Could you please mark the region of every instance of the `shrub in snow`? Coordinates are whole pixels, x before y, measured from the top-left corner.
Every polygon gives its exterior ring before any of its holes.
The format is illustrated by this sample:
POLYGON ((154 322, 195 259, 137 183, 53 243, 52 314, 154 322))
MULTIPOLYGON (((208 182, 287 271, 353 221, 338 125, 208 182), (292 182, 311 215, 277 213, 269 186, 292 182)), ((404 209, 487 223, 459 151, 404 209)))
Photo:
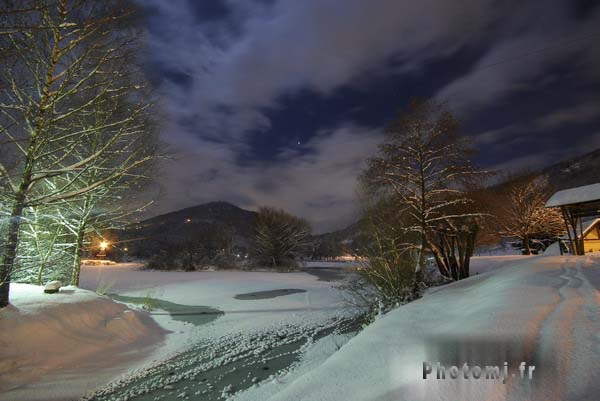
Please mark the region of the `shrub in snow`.
POLYGON ((398 229, 406 225, 406 217, 397 211, 395 204, 387 199, 380 199, 373 205, 369 206, 362 223, 361 231, 365 236, 359 252, 366 257, 361 261, 361 268, 359 272, 360 279, 349 287, 352 293, 360 292, 359 299, 365 300, 368 307, 375 315, 381 310, 387 310, 397 304, 406 303, 412 299, 412 288, 415 278, 415 272, 418 261, 418 254, 412 245, 418 240, 414 234, 398 229))
POLYGON ((440 271, 439 267, 433 259, 431 259, 426 261, 425 266, 423 272, 423 280, 422 284, 425 289, 430 287, 434 287, 446 284, 454 281, 452 278, 442 275, 440 271))

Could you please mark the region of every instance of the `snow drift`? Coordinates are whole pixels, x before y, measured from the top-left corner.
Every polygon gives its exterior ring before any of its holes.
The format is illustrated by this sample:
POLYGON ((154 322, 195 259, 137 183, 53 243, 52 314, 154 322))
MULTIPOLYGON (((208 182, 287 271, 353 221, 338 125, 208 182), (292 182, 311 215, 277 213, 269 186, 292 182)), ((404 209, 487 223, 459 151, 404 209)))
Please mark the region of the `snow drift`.
POLYGON ((600 276, 600 260, 592 258, 538 257, 517 262, 515 266, 499 269, 492 273, 482 274, 440 289, 415 302, 398 308, 374 323, 350 341, 318 368, 298 378, 270 400, 334 401, 469 400, 530 400, 599 399, 600 381, 596 364, 600 353, 600 322, 598 315, 600 276), (516 377, 509 376, 506 382, 490 379, 464 379, 461 372, 457 379, 436 380, 435 372, 423 381, 423 363, 427 361, 433 364, 440 361, 446 368, 468 362, 470 366, 509 363, 509 373, 516 373, 516 377), (523 361, 537 366, 532 380, 521 380, 517 368, 523 361))
POLYGON ((45 400, 77 398, 86 392, 122 373, 127 363, 140 358, 164 337, 164 331, 150 318, 110 299, 92 292, 67 286, 56 294, 43 294, 43 287, 24 284, 11 284, 11 305, 0 311, 0 400, 45 400))

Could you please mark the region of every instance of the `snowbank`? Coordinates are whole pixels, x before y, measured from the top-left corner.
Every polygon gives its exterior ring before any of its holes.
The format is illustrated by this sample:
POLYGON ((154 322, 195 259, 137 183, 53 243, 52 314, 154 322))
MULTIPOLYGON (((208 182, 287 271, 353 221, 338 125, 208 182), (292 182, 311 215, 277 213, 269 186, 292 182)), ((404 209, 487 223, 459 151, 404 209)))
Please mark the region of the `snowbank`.
POLYGON ((466 400, 534 400, 565 399, 598 399, 600 388, 596 363, 600 354, 598 346, 600 326, 597 316, 600 298, 596 289, 600 284, 600 261, 588 258, 586 263, 573 257, 528 258, 515 266, 499 269, 493 274, 482 274, 449 286, 413 303, 400 307, 374 323, 350 341, 318 368, 306 373, 270 399, 274 401, 303 400, 333 401, 466 400), (423 362, 440 363, 447 367, 464 363, 502 366, 505 361, 509 363, 509 372, 517 372, 516 378, 509 376, 505 385, 502 380, 462 378, 462 370, 458 379, 437 380, 434 373, 428 380, 422 380, 423 362), (517 367, 523 361, 538 366, 532 381, 519 379, 517 367))
POLYGON ((507 255, 485 256, 475 256, 470 259, 470 271, 471 275, 481 274, 493 271, 501 268, 513 266, 518 262, 527 260, 535 257, 538 255, 522 255, 507 255))
POLYGON ((43 294, 43 287, 24 284, 11 284, 11 305, 0 311, 0 400, 46 400, 79 398, 89 390, 108 381, 125 371, 129 363, 142 357, 161 341, 165 333, 152 319, 123 305, 89 291, 65 286, 58 294, 43 294))

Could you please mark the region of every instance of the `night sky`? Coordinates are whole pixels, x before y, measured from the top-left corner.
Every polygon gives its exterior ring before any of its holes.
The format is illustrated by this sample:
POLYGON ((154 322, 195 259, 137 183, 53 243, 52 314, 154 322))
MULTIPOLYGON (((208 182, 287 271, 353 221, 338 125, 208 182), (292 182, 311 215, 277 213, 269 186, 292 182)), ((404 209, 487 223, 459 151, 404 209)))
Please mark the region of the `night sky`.
POLYGON ((175 158, 167 162, 160 180, 162 192, 155 214, 221 199, 252 210, 261 205, 277 206, 310 219, 316 232, 340 228, 356 219, 356 177, 382 138, 382 130, 412 96, 431 97, 447 103, 463 122, 464 132, 474 137, 481 150, 476 162, 487 168, 516 169, 539 167, 600 148, 600 0, 534 0, 530 1, 458 0, 142 0, 146 13, 146 70, 158 96, 162 138, 168 145, 175 158))

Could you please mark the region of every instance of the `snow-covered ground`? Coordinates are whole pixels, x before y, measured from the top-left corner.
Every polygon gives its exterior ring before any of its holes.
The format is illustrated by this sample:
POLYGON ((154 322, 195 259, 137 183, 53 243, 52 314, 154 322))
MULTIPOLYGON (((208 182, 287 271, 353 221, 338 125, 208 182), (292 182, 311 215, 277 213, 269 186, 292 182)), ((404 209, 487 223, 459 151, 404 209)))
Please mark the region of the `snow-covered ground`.
MULTIPOLYGON (((0 400, 28 400, 75 399, 123 376, 122 382, 144 375, 148 367, 155 367, 175 355, 200 349, 208 350, 208 362, 203 365, 206 369, 243 359, 248 364, 248 357, 280 345, 286 346, 288 356, 294 356, 304 350, 302 343, 336 327, 340 322, 353 316, 354 311, 349 312, 340 293, 331 282, 320 280, 317 275, 302 272, 288 273, 225 271, 185 272, 166 272, 141 270, 138 263, 84 266, 81 275, 81 289, 66 287, 58 294, 43 294, 41 287, 16 284, 12 285, 11 306, 3 311, 0 320, 0 344, 6 345, 1 348, 0 375, 0 400), (154 310, 149 314, 131 311, 124 305, 98 295, 97 291, 151 300, 158 299, 181 305, 208 306, 222 312, 213 323, 195 326, 175 318, 161 310, 154 310), (239 300, 235 295, 258 293, 257 299, 239 300), (300 292, 279 294, 273 290, 292 289, 300 292), (150 349, 150 345, 158 342, 161 346, 150 349), (260 295, 267 290, 266 297, 260 295)), ((288 361, 273 361, 273 368, 288 365, 288 361)), ((140 305, 129 304, 132 309, 140 309, 140 305)), ((171 383, 182 379, 170 376, 171 383)), ((183 355, 178 361, 186 361, 183 355)), ((248 376, 247 381, 257 378, 248 376)))
MULTIPOLYGON (((93 395, 96 400, 127 399, 213 399, 230 398, 237 401, 270 400, 350 400, 487 399, 599 399, 582 397, 599 391, 594 362, 599 355, 598 288, 600 284, 600 259, 517 256, 473 257, 471 268, 473 278, 429 291, 423 299, 398 308, 381 318, 357 336, 334 330, 342 322, 347 328, 355 313, 346 303, 335 285, 310 269, 353 271, 347 263, 309 264, 307 272, 283 273, 227 271, 210 272, 165 272, 140 270, 140 265, 85 266, 82 272, 82 287, 92 290, 103 289, 110 293, 150 300, 155 298, 181 305, 212 307, 224 313, 208 324, 193 326, 157 309, 150 314, 161 327, 170 331, 163 343, 132 366, 115 359, 115 367, 130 372, 93 395), (507 384, 491 380, 422 380, 423 361, 447 363, 448 367, 461 362, 502 365, 506 360, 512 369, 522 361, 537 366, 531 383, 510 378, 507 384), (236 299, 237 294, 259 293, 255 299, 236 299), (279 294, 276 290, 295 290, 279 294)), ((55 376, 52 386, 29 386, 30 394, 47 394, 46 399, 60 399, 60 385, 68 381, 55 376)), ((73 308, 102 299, 108 304, 116 305, 89 292, 73 290, 84 302, 71 304, 73 308)), ((65 325, 59 344, 70 344, 72 332, 78 335, 76 328, 65 325)), ((79 393, 108 382, 108 375, 87 382, 88 388, 78 388, 79 393)), ((30 352, 38 363, 44 356, 45 347, 35 346, 30 352)), ((87 364, 69 362, 72 367, 93 366, 104 361, 87 360, 87 364)), ((38 300, 24 296, 20 305, 40 305, 38 300)), ((15 340, 0 337, 0 345, 15 340)), ((36 380, 25 375, 22 383, 36 380)), ((123 347, 123 362, 129 355, 123 347)))
POLYGON ((223 271, 175 272, 142 270, 139 264, 118 264, 111 266, 84 266, 81 275, 81 287, 93 290, 99 287, 108 286, 108 293, 116 293, 124 295, 153 296, 165 300, 181 304, 210 306, 227 312, 260 311, 266 309, 280 310, 297 309, 311 309, 339 306, 339 293, 328 283, 320 281, 313 275, 303 272, 282 273, 272 272, 223 271), (283 288, 294 288, 306 290, 306 293, 289 295, 272 299, 256 300, 251 302, 235 299, 234 295, 252 292, 274 290, 283 288))
MULTIPOLYGON (((171 331, 162 347, 150 356, 147 360, 169 360, 166 364, 150 364, 151 368, 142 374, 136 372, 96 394, 97 399, 110 399, 112 393, 122 394, 163 392, 166 397, 174 397, 183 392, 209 392, 226 380, 223 374, 215 375, 213 383, 202 384, 190 383, 190 377, 195 377, 199 372, 214 371, 226 366, 241 371, 255 363, 267 366, 268 371, 257 373, 249 370, 247 376, 237 378, 237 389, 251 386, 255 382, 275 375, 278 370, 284 369, 304 351, 308 343, 335 329, 340 323, 350 321, 358 311, 348 307, 346 300, 333 282, 320 279, 319 275, 302 272, 285 273, 230 271, 173 272, 142 270, 138 264, 84 267, 81 278, 82 287, 90 289, 108 288, 107 292, 131 297, 156 298, 180 305, 211 307, 225 313, 209 324, 196 326, 175 320, 160 311, 153 311, 152 315, 162 327, 171 331), (237 294, 259 293, 255 299, 236 299, 237 294), (273 290, 296 290, 273 297, 273 290), (175 369, 180 374, 166 376, 175 369), (271 355, 271 350, 280 349, 279 353, 271 355)), ((339 263, 320 266, 329 269, 339 267, 345 270, 350 264, 339 263)), ((310 268, 318 268, 319 264, 311 264, 310 268)))
POLYGON ((24 284, 11 284, 11 305, 0 312, 0 399, 9 401, 28 400, 73 399, 119 375, 125 373, 127 364, 137 361, 163 339, 165 333, 151 318, 128 309, 123 305, 89 291, 65 286, 58 294, 43 294, 43 287, 24 284))
POLYGON ((267 398, 256 392, 256 398, 249 391, 244 399, 283 401, 296 400, 343 401, 455 400, 600 400, 600 374, 597 368, 600 355, 600 322, 598 305, 600 301, 600 257, 589 256, 585 258, 567 257, 533 257, 496 269, 493 273, 481 274, 438 290, 415 302, 398 308, 377 321, 351 340, 316 369, 311 369, 267 398), (498 365, 502 373, 504 362, 508 362, 508 377, 506 381, 482 378, 474 379, 471 372, 464 380, 463 364, 482 367, 498 365), (446 380, 436 378, 436 362, 447 368, 459 366, 458 379, 450 379, 450 373, 446 372, 446 380), (529 381, 527 369, 522 380, 518 367, 521 362, 535 366, 529 381), (423 380, 423 362, 433 365, 433 373, 423 380))
POLYGON ((527 264, 532 258, 535 258, 539 256, 527 255, 498 255, 494 256, 475 256, 471 258, 470 265, 470 273, 472 276, 493 271, 505 267, 510 266, 527 264))

